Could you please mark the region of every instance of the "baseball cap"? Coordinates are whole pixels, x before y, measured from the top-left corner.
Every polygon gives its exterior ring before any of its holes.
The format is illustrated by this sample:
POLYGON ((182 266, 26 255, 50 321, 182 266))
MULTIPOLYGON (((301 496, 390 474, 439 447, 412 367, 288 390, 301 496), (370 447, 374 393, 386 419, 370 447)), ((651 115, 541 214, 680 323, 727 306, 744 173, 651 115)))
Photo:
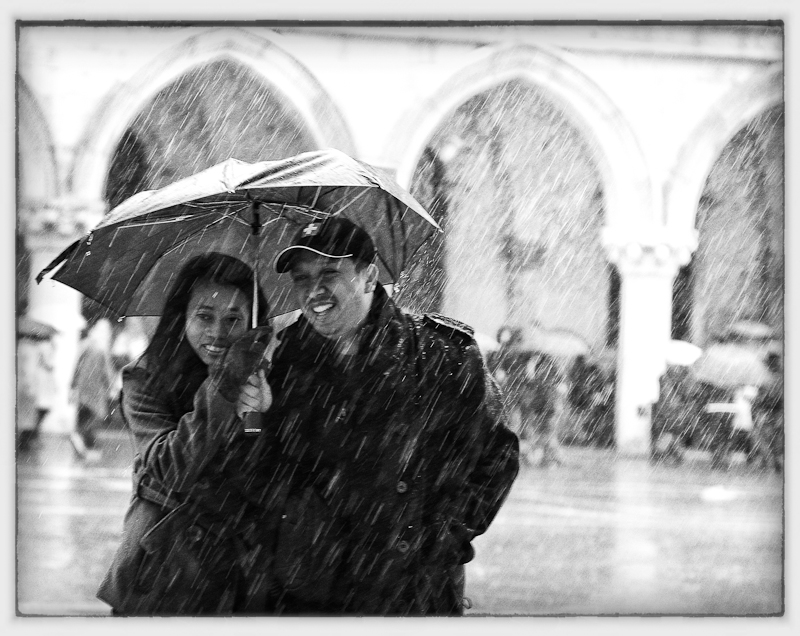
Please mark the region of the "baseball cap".
POLYGON ((293 240, 292 245, 279 253, 275 261, 275 270, 279 273, 284 273, 289 269, 291 260, 298 250, 306 250, 330 258, 346 258, 351 257, 370 263, 374 258, 376 251, 373 241, 367 232, 346 218, 340 217, 331 217, 326 219, 313 221, 300 228, 293 240))

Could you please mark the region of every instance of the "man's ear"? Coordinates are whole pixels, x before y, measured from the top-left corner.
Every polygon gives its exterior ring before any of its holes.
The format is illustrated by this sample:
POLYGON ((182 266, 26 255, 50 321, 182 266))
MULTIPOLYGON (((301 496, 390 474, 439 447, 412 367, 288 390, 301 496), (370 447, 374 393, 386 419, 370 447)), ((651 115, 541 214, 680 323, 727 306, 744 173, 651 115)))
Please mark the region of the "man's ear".
POLYGON ((365 293, 369 293, 374 291, 377 285, 379 269, 375 263, 370 263, 367 267, 366 272, 365 293))

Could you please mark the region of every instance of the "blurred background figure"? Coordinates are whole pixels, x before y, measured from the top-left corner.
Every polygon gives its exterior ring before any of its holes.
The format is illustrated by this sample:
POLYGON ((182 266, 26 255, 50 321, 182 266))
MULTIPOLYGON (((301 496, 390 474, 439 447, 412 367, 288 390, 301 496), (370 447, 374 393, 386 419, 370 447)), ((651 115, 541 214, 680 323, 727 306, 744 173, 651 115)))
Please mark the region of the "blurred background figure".
MULTIPOLYGON (((767 469, 771 468, 777 472, 782 472, 784 460, 784 425, 783 388, 782 382, 776 381, 760 388, 753 401, 752 408, 754 424, 754 440, 756 448, 755 456, 753 460, 759 467, 767 469)), ((782 357, 779 353, 773 352, 767 355, 766 362, 768 369, 778 378, 783 378, 783 368, 782 357)))
POLYGON ((613 370, 604 368, 598 361, 590 360, 584 355, 579 355, 574 360, 569 372, 569 382, 568 401, 576 421, 573 426, 580 438, 575 441, 602 448, 611 448, 614 444, 614 429, 613 420, 614 414, 615 380, 613 370))
POLYGON ((670 460, 678 463, 682 462, 688 434, 692 418, 692 405, 689 401, 687 384, 688 370, 685 366, 669 365, 659 381, 660 388, 658 401, 653 405, 652 420, 651 459, 655 462, 670 460))
POLYGON ((54 344, 52 339, 44 339, 36 342, 36 358, 34 382, 35 404, 35 413, 36 417, 34 427, 31 433, 31 439, 37 439, 43 423, 53 406, 53 399, 55 383, 54 372, 54 344))
POLYGON ((548 354, 532 353, 525 368, 524 390, 521 402, 523 416, 527 422, 529 442, 525 451, 527 460, 532 464, 547 466, 561 463, 559 451, 558 429, 555 425, 556 402, 561 379, 554 360, 548 354))
POLYGON ((559 463, 558 448, 558 432, 554 426, 559 376, 554 360, 548 355, 525 347, 522 329, 504 326, 498 330, 497 339, 499 347, 489 355, 489 368, 503 391, 505 404, 508 411, 510 428, 518 435, 520 442, 520 455, 528 464, 542 466, 559 463))
POLYGON ((116 378, 117 374, 112 363, 111 354, 112 327, 109 321, 103 318, 90 327, 81 343, 80 351, 71 386, 71 398, 76 407, 76 423, 70 438, 76 453, 82 458, 96 458, 99 452, 95 447, 97 427, 105 421, 110 412, 109 406, 114 399, 117 388, 116 378))
POLYGON ((52 339, 57 330, 48 325, 25 317, 18 320, 17 337, 17 425, 18 429, 17 448, 22 451, 29 449, 32 443, 38 436, 45 418, 51 410, 55 384, 54 373, 54 345, 52 339))

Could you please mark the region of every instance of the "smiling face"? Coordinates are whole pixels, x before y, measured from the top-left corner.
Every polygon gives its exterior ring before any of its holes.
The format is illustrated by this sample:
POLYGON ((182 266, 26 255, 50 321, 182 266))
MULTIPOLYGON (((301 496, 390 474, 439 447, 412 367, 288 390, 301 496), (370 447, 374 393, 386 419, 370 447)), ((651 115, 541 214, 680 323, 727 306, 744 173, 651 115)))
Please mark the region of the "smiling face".
POLYGON ((320 335, 333 339, 354 339, 358 329, 365 321, 369 311, 377 279, 377 267, 373 264, 357 270, 353 258, 329 258, 309 252, 298 253, 292 260, 290 269, 295 297, 305 317, 320 335))
POLYGON ((222 357, 232 343, 247 331, 251 305, 249 300, 237 287, 211 282, 199 282, 193 290, 187 308, 185 327, 185 335, 192 348, 201 360, 207 365, 222 357))

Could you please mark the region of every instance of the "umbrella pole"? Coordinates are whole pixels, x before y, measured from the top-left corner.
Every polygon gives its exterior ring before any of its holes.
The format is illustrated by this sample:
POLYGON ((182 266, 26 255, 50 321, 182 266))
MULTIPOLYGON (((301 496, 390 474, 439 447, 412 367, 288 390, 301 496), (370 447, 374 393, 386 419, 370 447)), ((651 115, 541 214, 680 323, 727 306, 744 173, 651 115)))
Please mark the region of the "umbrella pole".
MULTIPOLYGON (((258 326, 259 296, 258 291, 258 277, 260 254, 260 244, 256 240, 256 251, 253 270, 253 285, 251 309, 251 325, 254 330, 258 326)), ((261 433, 261 414, 256 412, 249 412, 244 414, 244 431, 246 435, 257 435, 261 433)), ((252 221, 251 226, 253 235, 258 237, 261 227, 260 216, 258 208, 260 203, 255 200, 251 202, 252 221)))
POLYGON ((256 257, 256 263, 253 272, 253 290, 252 297, 253 295, 251 314, 251 327, 255 329, 258 325, 258 312, 259 308, 258 306, 259 302, 258 293, 258 257, 256 257))
MULTIPOLYGON (((258 276, 260 252, 260 244, 256 240, 256 249, 255 260, 253 270, 253 294, 251 306, 251 327, 255 329, 258 325, 258 312, 259 308, 258 287, 258 276)), ((252 223, 251 221, 252 235, 258 236, 262 227, 259 210, 259 202, 254 199, 251 203, 252 223)))

